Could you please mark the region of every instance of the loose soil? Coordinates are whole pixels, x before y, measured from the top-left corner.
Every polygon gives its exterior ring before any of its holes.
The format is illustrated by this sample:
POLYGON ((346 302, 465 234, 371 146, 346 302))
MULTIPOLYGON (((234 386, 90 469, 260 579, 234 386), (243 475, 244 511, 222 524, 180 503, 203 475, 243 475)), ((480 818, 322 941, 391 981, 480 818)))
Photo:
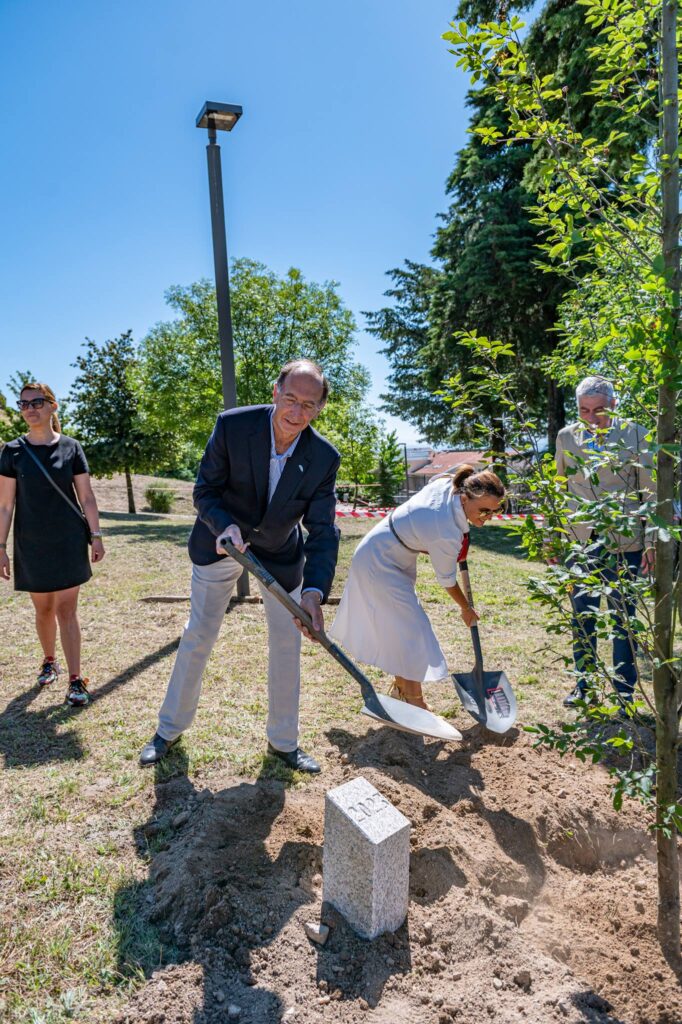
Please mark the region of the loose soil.
POLYGON ((198 791, 183 772, 183 747, 174 750, 176 775, 156 783, 154 814, 137 836, 142 846, 161 832, 165 840, 150 866, 151 887, 141 912, 160 928, 162 939, 178 948, 180 963, 161 968, 116 1018, 117 1024, 212 1024, 232 1019, 251 1024, 330 1021, 423 1024, 479 1024, 483 1020, 543 1024, 547 1021, 680 1024, 682 1003, 678 981, 661 956, 655 934, 656 894, 654 848, 635 807, 618 814, 611 809, 605 773, 537 750, 518 732, 494 741, 477 726, 466 731, 462 744, 442 744, 363 724, 357 728, 328 730, 325 774, 293 789, 276 779, 211 778, 211 787, 198 791), (402 929, 371 942, 360 940, 335 910, 321 900, 324 790, 362 774, 412 821, 409 916, 402 929), (324 948, 306 938, 304 923, 321 920, 332 930, 324 948))

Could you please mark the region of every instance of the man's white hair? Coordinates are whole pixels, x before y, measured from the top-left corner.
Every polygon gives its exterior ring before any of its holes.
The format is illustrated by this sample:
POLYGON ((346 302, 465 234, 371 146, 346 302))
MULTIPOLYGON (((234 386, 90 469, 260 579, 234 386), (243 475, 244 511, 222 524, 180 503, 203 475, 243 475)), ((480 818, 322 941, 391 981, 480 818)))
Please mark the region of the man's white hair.
POLYGON ((590 396, 602 396, 609 404, 615 397, 615 390, 612 382, 600 375, 595 375, 584 378, 576 388, 576 398, 578 403, 582 397, 590 396))

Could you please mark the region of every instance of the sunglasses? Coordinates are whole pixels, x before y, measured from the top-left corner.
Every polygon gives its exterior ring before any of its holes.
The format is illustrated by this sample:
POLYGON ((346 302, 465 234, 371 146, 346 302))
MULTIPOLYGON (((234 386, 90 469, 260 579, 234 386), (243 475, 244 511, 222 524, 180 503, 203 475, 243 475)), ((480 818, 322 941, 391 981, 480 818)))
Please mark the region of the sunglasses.
POLYGON ((47 399, 43 397, 30 400, 19 399, 16 405, 21 412, 30 408, 36 410, 42 409, 47 399))

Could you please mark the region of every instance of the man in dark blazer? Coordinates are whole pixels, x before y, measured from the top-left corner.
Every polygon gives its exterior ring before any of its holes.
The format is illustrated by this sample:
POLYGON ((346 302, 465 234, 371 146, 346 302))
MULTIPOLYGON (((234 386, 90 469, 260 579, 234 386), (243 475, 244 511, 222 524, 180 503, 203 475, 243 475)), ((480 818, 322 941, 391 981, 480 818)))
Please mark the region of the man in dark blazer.
MULTIPOLYGON (((159 762, 194 719, 200 695, 202 675, 216 639, 241 569, 220 544, 226 537, 241 551, 248 547, 288 592, 306 609, 318 630, 324 626, 322 607, 331 589, 338 553, 339 533, 335 523, 335 481, 340 459, 337 450, 310 426, 327 401, 328 385, 321 369, 309 360, 296 360, 284 366, 273 388, 273 404, 239 408, 220 413, 201 462, 193 496, 198 515, 189 540, 189 554, 193 564, 191 608, 160 713, 157 732, 141 751, 140 762, 144 767, 159 762), (304 542, 301 522, 308 533, 304 542)), ((301 634, 289 612, 261 585, 269 639, 269 669, 268 752, 298 771, 319 772, 319 764, 298 746, 298 722, 301 634)))

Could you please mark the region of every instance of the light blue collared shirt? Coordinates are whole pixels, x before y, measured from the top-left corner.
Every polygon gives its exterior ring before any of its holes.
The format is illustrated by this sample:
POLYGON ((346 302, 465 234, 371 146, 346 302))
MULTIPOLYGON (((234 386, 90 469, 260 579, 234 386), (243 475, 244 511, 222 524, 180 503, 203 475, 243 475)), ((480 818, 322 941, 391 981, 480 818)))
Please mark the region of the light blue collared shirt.
POLYGON ((298 443, 300 437, 300 433, 296 437, 286 451, 281 454, 277 454, 271 412, 270 419, 271 449, 270 454, 269 482, 268 497, 268 503, 271 501, 275 490, 283 472, 287 461, 293 453, 298 443))
MULTIPOLYGON (((287 461, 292 455, 297 445, 300 438, 300 432, 297 436, 287 450, 281 454, 277 454, 272 421, 272 411, 270 417, 270 425, 271 443, 269 477, 268 498, 268 504, 272 499, 273 495, 283 472, 287 461)), ((307 588, 302 593, 313 591, 319 594, 322 600, 323 593, 317 588, 307 588)))

